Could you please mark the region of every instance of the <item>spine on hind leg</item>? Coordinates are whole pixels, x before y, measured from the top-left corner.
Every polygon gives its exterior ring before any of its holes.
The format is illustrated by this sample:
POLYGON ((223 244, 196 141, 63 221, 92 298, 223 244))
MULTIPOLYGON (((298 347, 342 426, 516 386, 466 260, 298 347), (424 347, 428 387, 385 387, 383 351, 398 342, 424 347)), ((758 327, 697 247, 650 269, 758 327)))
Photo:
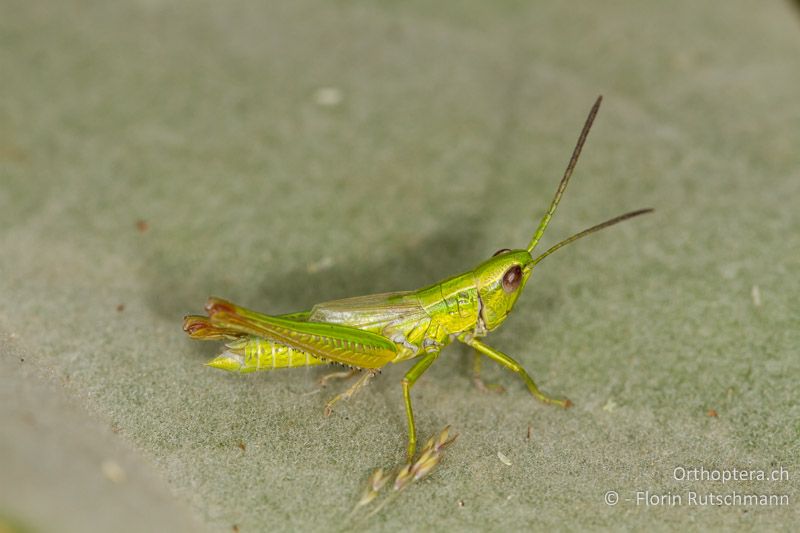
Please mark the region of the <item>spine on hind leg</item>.
POLYGON ((327 362, 302 351, 260 337, 248 336, 233 341, 226 345, 226 350, 216 358, 206 364, 213 367, 229 371, 244 373, 282 368, 287 368, 327 364, 327 362))

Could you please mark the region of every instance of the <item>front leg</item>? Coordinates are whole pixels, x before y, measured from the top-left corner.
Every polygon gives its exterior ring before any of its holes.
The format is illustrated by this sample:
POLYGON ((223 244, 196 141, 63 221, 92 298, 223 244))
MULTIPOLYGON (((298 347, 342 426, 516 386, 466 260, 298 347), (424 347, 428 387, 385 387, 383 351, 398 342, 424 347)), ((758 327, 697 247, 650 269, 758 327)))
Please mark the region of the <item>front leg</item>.
POLYGON ((561 400, 552 398, 544 394, 540 391, 535 383, 526 372, 522 366, 509 356, 485 344, 468 334, 463 334, 458 337, 458 340, 470 346, 476 350, 504 366, 522 377, 532 395, 544 403, 557 405, 567 409, 573 405, 571 401, 566 398, 561 400))
POLYGON ((412 462, 416 447, 416 431, 413 413, 410 396, 410 389, 421 375, 426 371, 437 357, 440 351, 428 352, 406 373, 402 382, 408 425, 408 444, 407 453, 408 461, 412 462))

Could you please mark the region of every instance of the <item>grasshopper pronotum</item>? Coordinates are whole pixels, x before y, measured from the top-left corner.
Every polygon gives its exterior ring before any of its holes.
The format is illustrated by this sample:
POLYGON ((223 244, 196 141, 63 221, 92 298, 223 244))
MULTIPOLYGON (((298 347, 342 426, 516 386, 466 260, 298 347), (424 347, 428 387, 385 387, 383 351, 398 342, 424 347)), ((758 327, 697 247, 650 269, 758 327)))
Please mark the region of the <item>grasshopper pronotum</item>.
POLYGON ((328 402, 326 413, 339 398, 349 398, 385 365, 417 359, 402 381, 408 425, 408 459, 412 460, 416 447, 416 431, 410 395, 412 386, 437 358, 443 347, 456 340, 476 349, 476 370, 482 354, 519 375, 524 381, 532 395, 544 403, 565 407, 572 406, 568 399, 554 399, 542 393, 520 364, 509 356, 479 340, 504 322, 538 263, 560 248, 591 233, 653 210, 643 209, 626 213, 580 232, 556 244, 537 256, 532 254, 549 223, 571 176, 602 99, 598 97, 587 118, 565 172, 549 207, 527 247, 515 250, 502 249, 473 269, 414 291, 383 293, 344 299, 317 304, 309 311, 271 317, 219 299, 211 298, 205 306, 208 316, 185 316, 183 328, 193 339, 226 340, 225 350, 208 365, 237 373, 280 368, 338 363, 351 367, 354 371, 337 374, 349 376, 358 370, 367 370, 352 387, 328 402))

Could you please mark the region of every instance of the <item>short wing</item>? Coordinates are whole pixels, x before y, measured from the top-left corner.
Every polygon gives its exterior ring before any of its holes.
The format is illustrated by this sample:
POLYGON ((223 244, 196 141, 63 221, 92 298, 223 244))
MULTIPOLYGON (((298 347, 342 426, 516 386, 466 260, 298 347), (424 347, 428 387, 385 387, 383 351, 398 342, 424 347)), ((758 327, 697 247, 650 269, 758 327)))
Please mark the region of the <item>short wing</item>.
POLYGON ((272 340, 301 351, 306 352, 317 358, 363 368, 380 368, 393 360, 397 353, 397 346, 390 340, 380 335, 352 327, 339 324, 301 321, 266 315, 249 310, 223 300, 211 298, 206 306, 210 323, 221 330, 231 330, 272 340))
POLYGON ((308 321, 344 324, 368 330, 377 333, 382 332, 389 326, 393 329, 403 329, 403 324, 413 325, 429 317, 413 292, 393 292, 348 298, 321 303, 314 306, 308 317, 308 321))

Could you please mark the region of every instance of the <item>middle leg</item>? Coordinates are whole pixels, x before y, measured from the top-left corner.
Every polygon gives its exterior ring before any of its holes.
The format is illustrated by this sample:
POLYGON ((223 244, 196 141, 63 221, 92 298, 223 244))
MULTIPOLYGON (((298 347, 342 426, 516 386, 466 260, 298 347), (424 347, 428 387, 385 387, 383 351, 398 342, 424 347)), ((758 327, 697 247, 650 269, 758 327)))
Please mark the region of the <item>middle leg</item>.
POLYGON ((440 352, 436 351, 425 354, 407 373, 402 381, 403 392, 406 410, 408 426, 408 440, 407 456, 409 463, 413 458, 416 447, 416 430, 410 396, 410 389, 421 375, 426 371, 438 356, 440 352))

